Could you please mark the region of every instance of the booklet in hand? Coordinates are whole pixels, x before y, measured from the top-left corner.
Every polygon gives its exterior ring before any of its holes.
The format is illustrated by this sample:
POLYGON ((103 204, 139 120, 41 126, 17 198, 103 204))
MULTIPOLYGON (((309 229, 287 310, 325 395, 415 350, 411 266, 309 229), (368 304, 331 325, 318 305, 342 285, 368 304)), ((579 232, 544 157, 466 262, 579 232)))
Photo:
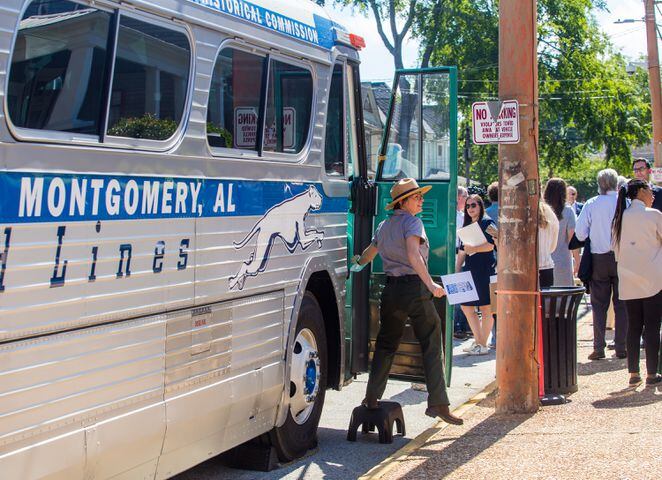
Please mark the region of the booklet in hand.
POLYGON ((457 234, 460 239, 464 245, 468 245, 473 247, 485 244, 487 240, 477 221, 465 227, 461 228, 457 230, 457 234))

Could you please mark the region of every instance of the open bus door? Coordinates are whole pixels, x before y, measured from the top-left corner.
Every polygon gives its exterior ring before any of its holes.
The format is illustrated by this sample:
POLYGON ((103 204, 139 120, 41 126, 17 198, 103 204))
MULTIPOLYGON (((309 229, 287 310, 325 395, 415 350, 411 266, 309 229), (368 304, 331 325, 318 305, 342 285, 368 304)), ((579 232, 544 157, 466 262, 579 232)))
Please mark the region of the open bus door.
MULTIPOLYGON (((375 227, 391 213, 384 208, 391 201, 390 190, 395 180, 406 177, 415 178, 420 186, 431 185, 431 189, 425 196, 422 218, 430 244, 429 271, 438 281, 440 275, 454 272, 457 175, 457 76, 455 66, 396 71, 384 133, 380 149, 376 180, 377 196, 375 227)), ((424 375, 419 344, 410 325, 407 325, 391 370, 391 377, 424 383, 424 375)), ((386 280, 379 255, 373 263, 370 278, 370 351, 372 355, 379 326, 379 297, 386 280)), ((452 343, 453 321, 452 308, 447 308, 446 299, 435 299, 435 304, 442 320, 442 330, 447 384, 450 384, 452 364, 452 343)))
MULTIPOLYGON (((376 185, 369 180, 365 145, 364 122, 361 94, 361 86, 358 63, 348 62, 346 66, 345 75, 346 148, 350 175, 350 202, 347 223, 347 246, 348 268, 352 256, 361 253, 369 244, 371 240, 376 201, 376 185)), ((354 374, 367 371, 369 363, 368 349, 369 341, 368 319, 369 315, 369 293, 370 271, 369 267, 360 272, 349 273, 346 281, 345 328, 346 363, 345 368, 345 380, 351 378, 354 374)))

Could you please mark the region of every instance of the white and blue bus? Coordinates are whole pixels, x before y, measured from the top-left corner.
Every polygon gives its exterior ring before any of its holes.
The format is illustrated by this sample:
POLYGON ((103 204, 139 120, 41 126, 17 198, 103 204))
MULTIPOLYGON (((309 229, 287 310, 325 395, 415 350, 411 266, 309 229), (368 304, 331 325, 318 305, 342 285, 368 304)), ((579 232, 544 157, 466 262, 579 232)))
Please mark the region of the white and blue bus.
MULTIPOLYGON (((0 7, 0 473, 1 479, 166 478, 250 440, 270 447, 282 462, 297 458, 316 445, 316 433, 327 387, 339 389, 352 375, 368 368, 370 272, 357 273, 348 281, 347 258, 370 240, 378 188, 367 179, 358 55, 364 41, 333 22, 321 7, 305 0, 3 0, 0 7)), ((436 117, 428 112, 420 120, 421 153, 425 128, 436 117)), ((448 183, 454 176, 436 169, 433 181, 448 183)))

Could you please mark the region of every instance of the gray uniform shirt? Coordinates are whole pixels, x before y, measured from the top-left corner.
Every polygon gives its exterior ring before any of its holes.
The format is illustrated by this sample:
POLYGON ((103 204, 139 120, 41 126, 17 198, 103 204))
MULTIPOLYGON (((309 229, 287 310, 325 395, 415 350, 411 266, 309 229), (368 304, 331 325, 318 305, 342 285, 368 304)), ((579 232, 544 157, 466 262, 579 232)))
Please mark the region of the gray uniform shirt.
POLYGON ((410 264, 407 253, 406 239, 411 236, 416 236, 421 238, 419 250, 427 267, 429 254, 429 242, 421 219, 403 210, 395 210, 393 216, 380 223, 372 239, 372 243, 377 249, 382 259, 385 273, 390 276, 416 275, 417 273, 410 264))

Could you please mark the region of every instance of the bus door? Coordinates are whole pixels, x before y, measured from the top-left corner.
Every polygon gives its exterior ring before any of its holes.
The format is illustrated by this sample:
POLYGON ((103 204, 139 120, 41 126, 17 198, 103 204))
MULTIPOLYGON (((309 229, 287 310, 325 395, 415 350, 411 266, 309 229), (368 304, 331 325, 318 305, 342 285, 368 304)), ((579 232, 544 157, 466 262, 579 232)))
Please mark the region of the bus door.
MULTIPOLYGON (((361 253, 371 241, 376 202, 375 197, 376 191, 375 184, 368 179, 367 157, 365 147, 364 124, 361 95, 361 87, 358 63, 348 62, 345 66, 345 120, 344 124, 346 156, 348 163, 348 173, 350 181, 350 201, 347 222, 347 245, 348 267, 352 256, 361 253)), ((369 267, 360 272, 352 273, 348 272, 346 284, 345 325, 345 340, 346 350, 345 381, 354 374, 368 370, 368 297, 370 277, 369 267)), ((334 80, 337 73, 334 69, 334 80)))
MULTIPOLYGON (((438 68, 396 71, 390 105, 381 146, 376 180, 377 188, 377 201, 375 227, 391 213, 384 208, 391 201, 390 190, 396 179, 408 177, 415 178, 420 186, 431 185, 431 189, 425 196, 422 218, 430 244, 429 270, 434 279, 439 282, 439 276, 454 272, 455 257, 457 168, 457 83, 455 66, 438 68)), ((407 325, 391 370, 391 376, 416 382, 425 382, 419 344, 410 325, 407 325)), ((386 280, 379 255, 373 263, 370 279, 370 353, 374 352, 375 339, 379 328, 379 297, 386 280)), ((441 319, 447 383, 451 380, 453 319, 452 308, 447 307, 446 298, 434 300, 441 319)))

